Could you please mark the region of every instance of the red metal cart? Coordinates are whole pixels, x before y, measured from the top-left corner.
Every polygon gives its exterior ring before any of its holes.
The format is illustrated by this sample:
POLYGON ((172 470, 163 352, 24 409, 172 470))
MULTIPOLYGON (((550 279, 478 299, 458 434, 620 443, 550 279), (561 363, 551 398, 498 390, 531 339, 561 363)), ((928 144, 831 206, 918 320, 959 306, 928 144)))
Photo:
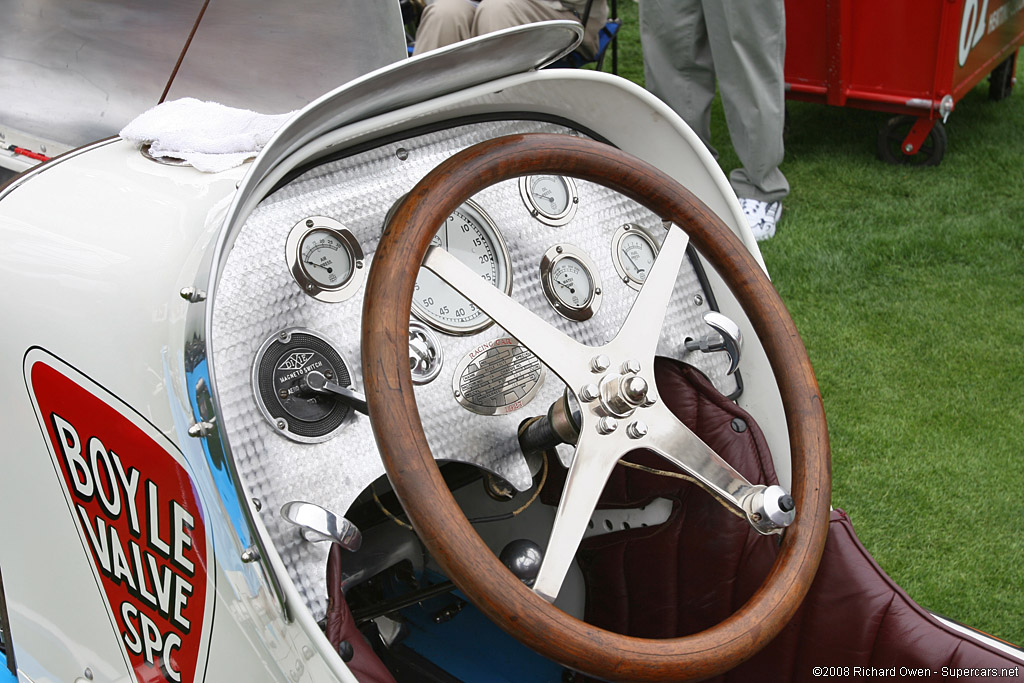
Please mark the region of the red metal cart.
POLYGON ((1017 50, 1024 40, 1024 0, 786 0, 787 46, 785 74, 788 98, 899 114, 884 125, 878 136, 878 156, 889 163, 937 165, 946 149, 946 134, 943 124, 962 96, 989 75, 991 99, 1008 97, 1015 81, 1017 50))

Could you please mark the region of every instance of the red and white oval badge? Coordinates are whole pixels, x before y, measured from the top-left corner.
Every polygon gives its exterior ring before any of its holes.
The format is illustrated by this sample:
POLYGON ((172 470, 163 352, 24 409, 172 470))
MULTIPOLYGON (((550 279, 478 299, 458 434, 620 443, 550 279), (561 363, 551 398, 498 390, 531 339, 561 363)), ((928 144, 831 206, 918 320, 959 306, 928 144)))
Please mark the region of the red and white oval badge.
POLYGON ((184 683, 203 680, 213 599, 209 573, 212 569, 212 544, 202 504, 182 455, 165 436, 117 397, 69 365, 41 349, 31 349, 25 358, 25 377, 69 506, 107 603, 110 619, 116 628, 125 658, 139 683, 184 683))

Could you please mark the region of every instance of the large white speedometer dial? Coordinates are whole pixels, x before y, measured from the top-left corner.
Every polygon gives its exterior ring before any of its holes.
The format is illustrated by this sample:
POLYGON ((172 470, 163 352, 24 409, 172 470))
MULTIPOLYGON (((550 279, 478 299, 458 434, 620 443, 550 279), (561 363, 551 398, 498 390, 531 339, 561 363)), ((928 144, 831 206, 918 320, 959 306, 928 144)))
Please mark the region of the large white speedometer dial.
MULTIPOLYGON (((506 245, 495 225, 481 208, 472 201, 467 201, 456 209, 440 228, 432 241, 433 245, 445 249, 480 276, 482 280, 508 293, 512 290, 510 261, 506 245)), ((421 268, 416 281, 413 299, 413 315, 442 332, 458 335, 471 334, 483 329, 493 322, 481 310, 427 269, 421 268)))

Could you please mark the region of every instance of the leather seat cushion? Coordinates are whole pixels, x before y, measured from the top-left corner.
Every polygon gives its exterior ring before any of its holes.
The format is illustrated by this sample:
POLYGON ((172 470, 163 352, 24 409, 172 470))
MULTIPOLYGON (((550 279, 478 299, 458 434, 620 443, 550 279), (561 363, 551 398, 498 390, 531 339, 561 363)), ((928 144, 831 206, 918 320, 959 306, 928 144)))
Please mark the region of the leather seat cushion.
MULTIPOLYGON (((614 631, 641 637, 660 638, 691 634, 716 624, 737 610, 758 588, 777 555, 778 537, 763 537, 692 483, 619 466, 604 491, 600 507, 634 508, 661 497, 673 500, 673 513, 664 524, 612 532, 585 540, 578 555, 587 586, 587 621, 614 631)), ((765 650, 715 681, 812 681, 814 667, 931 668, 938 676, 943 666, 963 668, 1024 668, 1023 663, 992 647, 970 639, 937 621, 896 586, 860 543, 845 512, 833 511, 825 551, 816 579, 795 618, 765 650)), ((746 412, 720 394, 698 370, 679 362, 659 358, 655 368, 659 393, 678 418, 751 482, 778 483, 764 435, 746 412)), ((667 463, 650 452, 637 451, 627 459, 666 470, 667 463)))

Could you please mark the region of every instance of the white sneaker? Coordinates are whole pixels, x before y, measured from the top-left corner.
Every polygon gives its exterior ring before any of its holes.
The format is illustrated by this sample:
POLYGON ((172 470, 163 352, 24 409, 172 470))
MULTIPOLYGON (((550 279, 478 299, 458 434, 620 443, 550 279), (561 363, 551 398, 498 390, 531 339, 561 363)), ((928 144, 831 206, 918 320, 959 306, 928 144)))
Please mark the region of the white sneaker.
POLYGON ((781 201, 765 202, 750 198, 740 198, 739 202, 753 234, 757 241, 764 241, 774 236, 776 231, 776 224, 781 216, 782 208, 781 201))

